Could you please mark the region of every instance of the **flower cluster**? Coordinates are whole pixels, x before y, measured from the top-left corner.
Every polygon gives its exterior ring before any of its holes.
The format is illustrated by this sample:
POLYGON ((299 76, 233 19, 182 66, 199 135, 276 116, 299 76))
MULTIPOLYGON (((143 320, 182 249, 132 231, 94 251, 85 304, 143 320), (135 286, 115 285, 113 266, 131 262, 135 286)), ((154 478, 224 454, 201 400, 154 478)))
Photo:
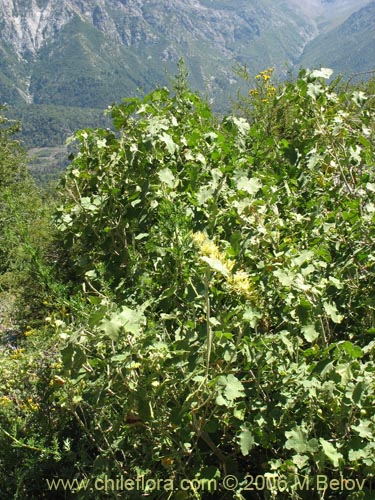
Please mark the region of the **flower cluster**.
POLYGON ((0 399, 0 406, 7 407, 12 406, 13 402, 9 397, 5 396, 1 396, 0 399))
POLYGON ((263 71, 262 71, 258 74, 257 74, 255 78, 259 80, 261 79, 265 82, 268 82, 271 78, 272 75, 274 71, 274 67, 270 67, 263 71))
POLYGON ((22 409, 28 409, 32 411, 36 411, 39 410, 39 403, 35 402, 32 398, 28 398, 25 402, 20 405, 22 409))
POLYGON ((213 270, 220 273, 225 279, 231 290, 247 298, 254 298, 255 292, 254 294, 253 284, 245 271, 239 270, 234 273, 232 272, 236 262, 228 258, 224 252, 221 252, 217 245, 204 234, 206 233, 200 232, 192 233, 192 240, 198 248, 202 260, 210 265, 213 270))
POLYGON ((24 350, 23 348, 16 348, 12 353, 10 357, 12 359, 18 359, 22 357, 22 354, 24 350))
POLYGON ((28 327, 27 325, 26 330, 24 334, 27 338, 28 337, 35 335, 37 332, 38 331, 34 329, 29 326, 28 327))
POLYGON ((252 298, 254 295, 254 291, 252 287, 252 283, 248 275, 245 271, 238 271, 228 278, 228 283, 231 288, 240 295, 242 295, 248 298, 252 298))
POLYGON ((250 97, 257 98, 258 96, 262 103, 268 103, 270 98, 274 96, 276 92, 276 87, 271 84, 271 78, 274 71, 274 68, 271 67, 261 72, 255 76, 256 84, 256 88, 250 89, 249 93, 250 97))

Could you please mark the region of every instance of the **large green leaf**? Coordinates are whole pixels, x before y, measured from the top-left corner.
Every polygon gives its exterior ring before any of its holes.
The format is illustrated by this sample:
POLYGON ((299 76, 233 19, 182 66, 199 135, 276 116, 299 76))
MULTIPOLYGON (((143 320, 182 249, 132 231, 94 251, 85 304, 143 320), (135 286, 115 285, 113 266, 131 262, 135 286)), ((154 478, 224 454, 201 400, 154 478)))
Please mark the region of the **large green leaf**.
POLYGON ((117 340, 121 329, 125 331, 131 333, 135 335, 140 332, 141 326, 144 322, 144 317, 143 310, 135 310, 131 309, 126 306, 123 306, 122 311, 118 313, 114 313, 109 319, 105 319, 101 321, 100 325, 100 329, 109 337, 113 340, 117 340))
POLYGON ((223 388, 223 394, 228 401, 233 401, 239 398, 244 397, 244 387, 240 380, 236 377, 231 374, 227 376, 220 376, 218 380, 218 385, 223 388))
POLYGON ((238 190, 247 192, 247 193, 251 195, 255 195, 261 188, 262 184, 259 179, 255 178, 250 178, 250 179, 245 176, 243 176, 238 179, 237 180, 236 186, 238 190))
POLYGON ((167 184, 169 188, 173 188, 175 183, 175 178, 172 171, 167 167, 157 172, 157 174, 161 182, 167 184))
POLYGON ((322 438, 320 438, 319 441, 322 446, 324 453, 328 459, 332 462, 335 467, 338 467, 339 465, 340 460, 343 460, 343 455, 339 452, 337 450, 333 444, 329 442, 322 438))

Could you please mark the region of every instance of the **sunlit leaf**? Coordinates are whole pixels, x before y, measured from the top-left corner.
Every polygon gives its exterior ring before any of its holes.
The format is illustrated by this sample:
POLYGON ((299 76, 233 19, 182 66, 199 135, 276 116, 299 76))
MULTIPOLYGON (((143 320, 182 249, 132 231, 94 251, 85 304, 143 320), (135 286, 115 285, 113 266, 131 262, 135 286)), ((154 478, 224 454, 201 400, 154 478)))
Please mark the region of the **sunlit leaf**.
POLYGON ((323 305, 325 311, 329 318, 335 323, 341 323, 344 317, 340 314, 338 312, 336 305, 333 303, 324 302, 323 305))
POLYGON ((240 398, 244 396, 244 387, 238 378, 231 374, 227 376, 221 376, 218 381, 218 385, 223 387, 224 391, 224 395, 227 400, 232 401, 236 399, 240 398))
POLYGON ((240 447, 242 455, 247 456, 253 447, 255 443, 254 437, 252 433, 248 430, 247 429, 243 429, 241 433, 239 435, 239 439, 240 447))
POLYGON ((254 195, 261 189, 262 185, 258 178, 250 178, 250 179, 244 176, 241 176, 237 181, 237 189, 243 191, 244 191, 251 195, 254 195))
POLYGON ((302 325, 301 330, 305 338, 308 342, 314 342, 319 336, 319 332, 316 331, 314 325, 310 324, 310 325, 303 326, 302 325))
POLYGON ((177 146, 170 135, 164 132, 164 133, 161 134, 160 139, 163 143, 164 142, 167 148, 167 149, 170 154, 174 154, 177 148, 177 146))
POLYGON ((229 276, 229 271, 228 269, 222 261, 217 258, 213 257, 201 256, 201 260, 207 263, 213 271, 219 272, 221 274, 225 276, 229 276))
POLYGON ((167 184, 169 188, 173 188, 175 183, 175 178, 172 171, 167 167, 157 172, 157 174, 161 182, 167 184))
POLYGON ((319 78, 328 79, 332 76, 333 72, 333 70, 329 68, 320 68, 322 69, 313 70, 310 74, 311 77, 314 78, 319 78))
POLYGON ((343 455, 339 452, 337 450, 333 444, 329 442, 322 438, 320 438, 319 441, 322 446, 324 453, 328 459, 332 462, 335 467, 339 467, 339 461, 343 459, 343 455))

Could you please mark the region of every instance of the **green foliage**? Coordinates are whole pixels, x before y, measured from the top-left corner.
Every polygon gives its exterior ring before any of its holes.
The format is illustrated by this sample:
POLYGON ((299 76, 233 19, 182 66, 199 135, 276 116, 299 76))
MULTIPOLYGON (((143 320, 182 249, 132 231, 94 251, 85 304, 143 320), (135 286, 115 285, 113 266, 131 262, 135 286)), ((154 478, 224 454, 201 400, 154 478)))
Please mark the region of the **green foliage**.
POLYGON ((53 232, 50 221, 53 204, 51 198, 38 190, 27 172, 25 151, 13 137, 20 128, 1 115, 0 142, 0 373, 0 487, 3 498, 40 498, 38 479, 45 473, 47 477, 56 472, 56 465, 61 459, 58 440, 60 431, 67 432, 70 416, 64 416, 64 411, 55 410, 52 370, 56 364, 57 350, 52 328, 44 327, 45 317, 49 310, 57 307, 65 293, 65 286, 57 280, 57 274, 53 267, 53 260, 58 259, 58 252, 53 243, 53 232))
POLYGON ((23 179, 25 175, 25 154, 23 149, 20 145, 18 141, 14 140, 13 135, 20 130, 19 124, 10 120, 3 116, 4 107, 0 106, 0 148, 1 152, 0 161, 0 181, 1 189, 14 185, 23 179))
POLYGON ((22 144, 27 148, 44 147, 50 147, 65 144, 67 137, 80 127, 104 127, 110 124, 105 119, 100 109, 95 109, 67 106, 61 106, 42 104, 22 104, 24 105, 13 106, 7 110, 7 115, 21 122, 22 126, 18 138, 22 140, 22 144))
MULTIPOLYGON (((173 481, 174 492, 150 487, 126 492, 126 498, 182 499, 237 498, 271 499, 370 498, 374 471, 374 413, 375 363, 373 354, 375 325, 374 171, 374 98, 363 89, 343 89, 339 82, 325 83, 330 70, 302 71, 297 80, 281 86, 271 85, 272 69, 256 76, 254 89, 238 104, 243 116, 227 116, 219 121, 201 98, 187 89, 183 70, 171 91, 160 87, 142 99, 130 98, 111 108, 115 131, 83 129, 76 132, 77 154, 61 184, 62 200, 54 218, 76 290, 67 304, 68 313, 53 305, 44 332, 55 332, 54 366, 48 369, 53 440, 37 439, 35 447, 49 450, 48 467, 37 472, 36 462, 45 465, 45 455, 30 459, 41 483, 63 477, 90 481, 91 485, 121 477, 173 481), (331 488, 343 479, 357 484, 356 490, 331 488), (249 476, 268 482, 266 488, 250 489, 249 476), (183 480, 193 481, 186 492, 179 486, 183 480), (323 476, 330 486, 325 489, 318 478, 323 476), (228 476, 235 487, 228 491, 228 476), (205 487, 212 480, 214 491, 205 487)), ((9 428, 10 419, 4 422, 5 438, 27 455, 31 443, 9 428)), ((124 491, 95 491, 95 498, 124 498, 124 491)), ((89 499, 94 494, 83 487, 74 493, 76 498, 89 499)))
MULTIPOLYGON (((36 318, 36 311, 40 310, 39 314, 45 314, 40 306, 46 294, 51 293, 51 287, 57 290, 60 284, 54 282, 53 261, 57 259, 58 251, 53 242, 53 229, 51 225, 51 214, 54 206, 52 198, 48 194, 41 191, 36 187, 26 168, 26 152, 20 144, 14 137, 20 127, 1 115, 0 120, 0 236, 0 303, 13 303, 17 296, 17 307, 12 312, 12 321, 17 324, 17 316, 22 316, 22 322, 26 321, 28 316, 36 318)), ((10 318, 5 321, 5 326, 9 324, 10 318)))

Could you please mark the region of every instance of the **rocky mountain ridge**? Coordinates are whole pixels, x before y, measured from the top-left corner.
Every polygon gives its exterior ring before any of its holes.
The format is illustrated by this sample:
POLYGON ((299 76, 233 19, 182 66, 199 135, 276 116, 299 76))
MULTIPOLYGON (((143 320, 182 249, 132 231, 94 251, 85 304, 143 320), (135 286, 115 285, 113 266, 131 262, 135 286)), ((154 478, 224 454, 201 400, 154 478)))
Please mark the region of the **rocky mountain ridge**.
MULTIPOLYGON (((336 59, 325 59, 324 36, 346 37, 351 24, 351 18, 369 4, 369 0, 215 0, 0 0, 0 103, 69 106, 104 109, 108 104, 138 92, 142 93, 168 81, 167 73, 175 75, 178 59, 183 57, 189 70, 191 86, 214 96, 219 105, 235 92, 238 83, 232 67, 245 64, 252 75, 269 66, 275 66, 279 77, 300 64, 329 65, 336 59), (344 22, 346 27, 344 31, 338 30, 344 22)), ((362 70, 364 62, 354 56, 348 71, 362 70)), ((371 45, 375 35, 366 30, 366 43, 371 45)), ((350 43, 345 45, 344 59, 350 59, 350 43)), ((370 53, 368 65, 375 67, 375 59, 370 53)), ((340 51, 340 39, 334 51, 340 51)), ((343 69, 337 64, 336 71, 343 69)))
MULTIPOLYGON (((24 100, 45 103, 49 99, 56 104, 77 104, 77 99, 48 78, 40 81, 39 75, 49 73, 51 66, 56 77, 64 67, 77 80, 76 60, 84 61, 83 68, 86 72, 86 77, 93 82, 93 91, 98 96, 98 82, 109 73, 114 73, 114 98, 120 97, 116 87, 119 79, 125 83, 123 93, 138 85, 151 86, 165 79, 165 71, 173 67, 180 56, 186 59, 198 87, 206 87, 209 82, 219 90, 227 87, 233 78, 228 69, 236 61, 252 65, 257 69, 276 62, 275 57, 284 62, 291 64, 307 42, 315 36, 315 28, 312 22, 303 20, 303 14, 292 14, 288 6, 274 5, 266 0, 251 2, 240 0, 231 1, 189 0, 160 1, 145 0, 0 0, 1 49, 3 62, 0 67, 6 77, 17 76, 9 101, 15 101, 17 94, 24 100), (50 89, 40 95, 39 88, 47 84, 50 89), (55 59, 60 61, 61 69, 54 67, 55 59)), ((65 87, 71 84, 64 75, 60 75, 65 87)), ((95 104, 90 97, 84 105, 95 104)), ((7 86, 3 76, 3 87, 7 86)), ((98 106, 103 105, 99 98, 98 106)))

